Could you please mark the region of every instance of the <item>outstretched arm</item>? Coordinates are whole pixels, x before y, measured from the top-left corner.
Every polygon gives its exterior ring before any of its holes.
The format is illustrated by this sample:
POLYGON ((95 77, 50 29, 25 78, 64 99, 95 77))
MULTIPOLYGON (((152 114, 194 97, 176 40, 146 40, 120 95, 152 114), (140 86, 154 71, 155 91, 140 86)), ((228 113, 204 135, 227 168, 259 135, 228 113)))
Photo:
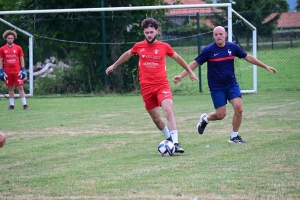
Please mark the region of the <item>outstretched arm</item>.
MULTIPOLYGON (((173 82, 176 84, 182 80, 188 73, 185 69, 181 74, 178 75, 173 78, 173 82)), ((193 61, 188 65, 189 69, 193 71, 199 64, 195 61, 193 61)))
POLYGON ((277 73, 277 70, 276 69, 265 64, 253 56, 249 54, 247 54, 247 57, 246 55, 245 60, 253 64, 261 67, 266 69, 268 71, 275 73, 277 73))
POLYGON ((191 69, 183 58, 175 52, 173 56, 170 58, 173 58, 179 65, 185 69, 186 75, 188 74, 190 78, 193 82, 193 80, 199 81, 198 78, 191 69))
POLYGON ((133 56, 134 54, 131 53, 129 49, 128 51, 124 52, 115 63, 106 69, 106 74, 113 72, 115 68, 119 66, 121 64, 125 62, 133 56))

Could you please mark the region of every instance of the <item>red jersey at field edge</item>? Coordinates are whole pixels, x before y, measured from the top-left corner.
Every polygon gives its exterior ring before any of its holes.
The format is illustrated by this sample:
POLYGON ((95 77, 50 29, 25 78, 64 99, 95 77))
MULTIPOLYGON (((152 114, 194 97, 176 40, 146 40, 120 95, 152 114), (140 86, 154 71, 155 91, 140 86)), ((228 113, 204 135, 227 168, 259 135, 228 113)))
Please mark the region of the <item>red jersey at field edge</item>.
POLYGON ((175 52, 171 46, 165 42, 157 41, 151 45, 145 40, 135 44, 130 51, 133 54, 138 54, 139 56, 138 68, 139 72, 139 78, 141 86, 148 85, 154 85, 168 83, 167 75, 166 62, 166 56, 173 56, 175 52))
POLYGON ((14 44, 12 45, 14 46, 10 47, 6 44, 0 48, 0 58, 3 58, 4 71, 7 73, 17 73, 19 72, 21 67, 20 64, 20 57, 23 57, 24 55, 22 48, 18 45, 14 44))

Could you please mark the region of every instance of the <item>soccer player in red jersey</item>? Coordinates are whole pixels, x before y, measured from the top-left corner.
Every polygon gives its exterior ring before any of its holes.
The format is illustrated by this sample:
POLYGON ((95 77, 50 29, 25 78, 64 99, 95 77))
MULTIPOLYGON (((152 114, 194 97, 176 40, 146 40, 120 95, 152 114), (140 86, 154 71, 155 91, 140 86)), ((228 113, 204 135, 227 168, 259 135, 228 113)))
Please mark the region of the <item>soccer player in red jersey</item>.
POLYGON ((26 100, 25 93, 23 88, 25 75, 25 71, 24 54, 22 48, 18 45, 13 43, 16 38, 17 40, 17 32, 10 30, 4 31, 3 37, 6 41, 8 43, 0 48, 0 79, 5 82, 6 86, 7 86, 9 91, 10 105, 6 110, 10 110, 14 109, 14 89, 16 85, 23 105, 24 110, 29 110, 26 100))
POLYGON ((168 56, 175 60, 176 62, 188 72, 190 79, 198 81, 198 78, 188 66, 184 59, 174 51, 172 47, 168 44, 157 40, 158 28, 158 22, 152 18, 145 18, 141 25, 145 36, 145 40, 137 43, 129 50, 122 54, 116 62, 105 70, 107 74, 113 72, 114 69, 136 54, 139 55, 138 69, 139 73, 139 79, 141 88, 141 92, 145 107, 158 129, 162 131, 167 139, 173 142, 175 146, 175 152, 183 154, 184 150, 180 145, 178 141, 178 132, 173 110, 173 100, 171 88, 167 79, 166 56, 168 56), (160 114, 160 106, 161 106, 168 123, 168 128, 166 125, 160 114))
MULTIPOLYGON (((200 116, 200 120, 197 126, 198 133, 203 134, 205 128, 210 121, 221 120, 226 116, 226 107, 227 101, 231 103, 234 110, 232 121, 232 131, 229 140, 230 143, 247 143, 238 133, 242 120, 242 113, 243 111, 241 90, 236 78, 234 70, 234 58, 236 57, 245 59, 248 62, 261 67, 270 72, 277 73, 276 69, 265 64, 253 56, 247 53, 236 44, 231 42, 226 42, 227 33, 223 27, 218 26, 213 29, 213 35, 215 42, 205 47, 197 58, 188 65, 193 70, 197 67, 207 62, 207 74, 208 84, 215 109, 216 110, 208 114, 205 113, 200 116)), ((184 71, 179 75, 174 77, 173 80, 175 84, 181 81, 188 73, 184 71)))

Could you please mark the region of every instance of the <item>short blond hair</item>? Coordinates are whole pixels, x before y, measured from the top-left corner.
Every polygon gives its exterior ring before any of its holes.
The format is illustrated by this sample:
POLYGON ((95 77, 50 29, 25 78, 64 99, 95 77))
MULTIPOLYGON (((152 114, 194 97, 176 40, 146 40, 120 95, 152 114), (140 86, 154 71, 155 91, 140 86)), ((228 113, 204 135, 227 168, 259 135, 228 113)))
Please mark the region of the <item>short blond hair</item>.
POLYGON ((6 41, 6 39, 9 35, 13 35, 15 40, 16 38, 17 40, 17 33, 15 31, 11 30, 7 30, 3 33, 3 37, 6 41))

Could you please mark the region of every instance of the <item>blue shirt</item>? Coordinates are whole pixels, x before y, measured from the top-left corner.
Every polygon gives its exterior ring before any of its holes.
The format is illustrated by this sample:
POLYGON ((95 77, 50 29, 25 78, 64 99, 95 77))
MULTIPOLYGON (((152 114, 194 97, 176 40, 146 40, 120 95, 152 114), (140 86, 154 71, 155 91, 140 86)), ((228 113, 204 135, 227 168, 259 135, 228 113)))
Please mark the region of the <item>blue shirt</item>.
POLYGON ((207 73, 208 85, 211 91, 216 91, 225 90, 238 83, 237 82, 234 70, 234 58, 236 57, 241 58, 245 58, 248 54, 240 48, 237 44, 230 42, 226 42, 225 47, 220 47, 213 43, 205 47, 200 54, 195 60, 199 65, 201 65, 206 62, 208 63, 207 68, 207 73))

